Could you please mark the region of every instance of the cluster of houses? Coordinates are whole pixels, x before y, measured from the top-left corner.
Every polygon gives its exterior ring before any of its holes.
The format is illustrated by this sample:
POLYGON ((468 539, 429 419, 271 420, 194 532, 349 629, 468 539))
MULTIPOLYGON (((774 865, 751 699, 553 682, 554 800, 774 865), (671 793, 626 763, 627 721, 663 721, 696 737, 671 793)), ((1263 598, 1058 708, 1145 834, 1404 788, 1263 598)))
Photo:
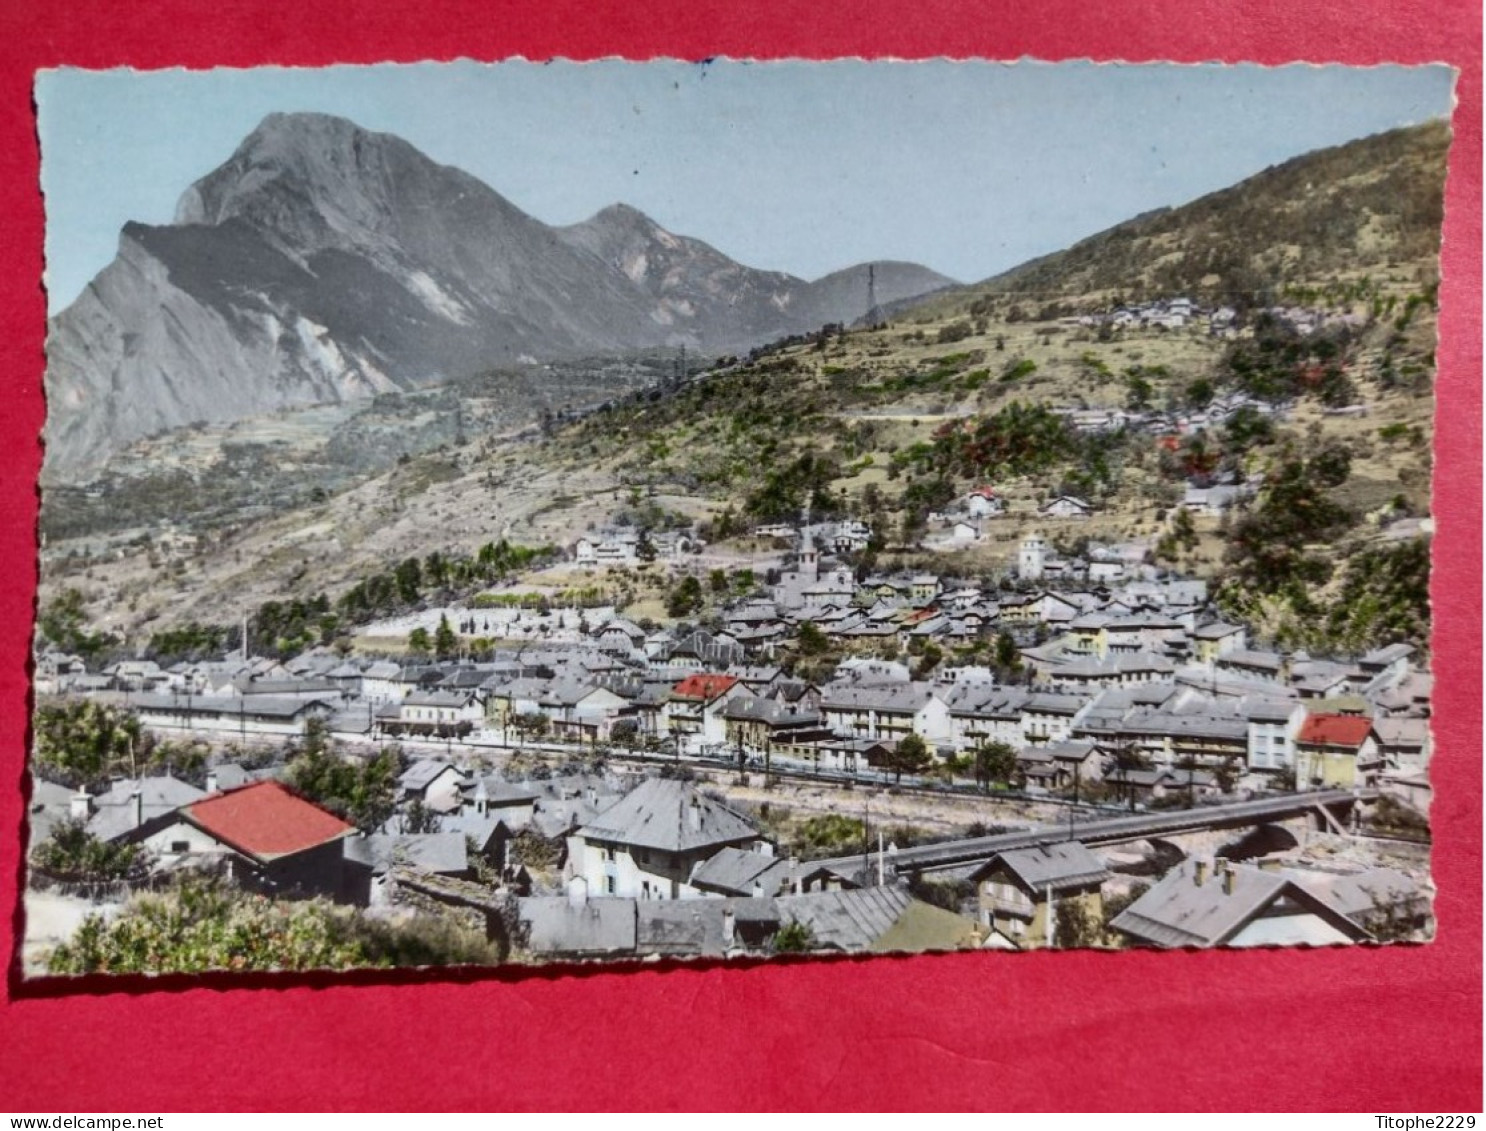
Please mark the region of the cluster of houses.
POLYGON ((622 565, 634 565, 647 560, 674 561, 701 551, 705 544, 692 532, 684 530, 645 531, 635 527, 617 527, 579 538, 572 548, 573 561, 580 566, 589 567, 622 565))
POLYGON ((1289 410, 1288 406, 1256 398, 1238 389, 1214 396, 1205 406, 1168 409, 1146 409, 1106 406, 1052 406, 1051 411, 1065 419, 1073 430, 1083 434, 1110 434, 1127 430, 1159 436, 1187 435, 1224 426, 1241 410, 1247 409, 1265 418, 1283 419, 1289 410))
POLYGON ((1426 886, 1396 868, 1313 867, 1282 847, 1228 855, 1191 854, 1146 887, 1135 886, 1153 874, 1147 856, 1060 839, 995 852, 955 873, 973 892, 952 909, 919 899, 886 850, 820 861, 786 857, 750 817, 690 781, 658 776, 573 775, 517 783, 460 769, 448 761, 424 760, 410 766, 399 782, 399 812, 379 831, 366 834, 262 772, 254 775, 223 765, 200 790, 168 776, 124 782, 96 797, 39 781, 31 803, 33 843, 65 819, 80 822, 99 840, 143 847, 153 877, 208 868, 249 890, 282 898, 323 897, 366 908, 425 912, 431 908, 499 915, 515 956, 539 960, 714 957, 792 951, 890 952, 1067 945, 1235 946, 1351 943, 1376 938, 1385 925, 1410 934, 1427 928, 1426 886), (549 846, 537 883, 522 856, 532 842, 549 846), (1066 918, 1093 924, 1074 936, 1058 933, 1066 918), (418 832, 404 828, 414 802, 425 812, 418 832), (1106 914, 1105 897, 1119 895, 1128 906, 1106 914))
POLYGON ((1060 556, 1035 534, 1019 546, 1019 588, 989 588, 924 573, 864 578, 824 561, 807 526, 793 567, 773 585, 725 606, 711 629, 643 627, 608 610, 586 610, 574 640, 515 646, 479 663, 351 660, 320 649, 285 662, 237 659, 162 667, 136 660, 93 675, 68 657, 42 656, 37 691, 92 695, 130 708, 151 730, 274 740, 299 734, 313 718, 347 740, 443 742, 447 748, 613 747, 703 758, 857 775, 894 764, 897 744, 913 734, 946 766, 995 741, 1017 751, 1017 781, 1036 792, 1088 788, 1099 782, 1141 801, 1156 801, 1177 789, 1207 793, 1243 788, 1386 787, 1421 809, 1428 803, 1430 675, 1400 643, 1348 661, 1252 648, 1245 627, 1214 618, 1204 582, 1157 573, 1135 562, 1140 546, 1100 546, 1077 558, 1060 556), (845 656, 828 679, 794 679, 777 663, 806 633, 845 656), (974 647, 975 663, 945 661, 951 650, 974 647))
POLYGON ((1230 333, 1237 324, 1238 316, 1234 308, 1224 305, 1205 309, 1189 297, 1179 296, 1158 299, 1143 303, 1125 304, 1108 311, 1075 316, 1062 320, 1085 328, 1107 326, 1117 329, 1179 329, 1205 322, 1211 334, 1230 333))
MULTIPOLYGON (((1203 325, 1210 335, 1228 337, 1237 332, 1240 320, 1237 309, 1223 304, 1206 308, 1185 295, 1121 305, 1111 310, 1068 317, 1060 320, 1066 324, 1085 328, 1108 327, 1119 330, 1146 329, 1174 330, 1203 325)), ((1267 315, 1303 335, 1337 327, 1358 328, 1366 324, 1366 317, 1347 309, 1275 305, 1253 311, 1254 315, 1267 315)))
POLYGON ((997 743, 1014 757, 1013 782, 1029 796, 1060 794, 1154 807, 1251 790, 1379 789, 1423 811, 1428 806, 1431 676, 1402 643, 1344 660, 1252 648, 1246 628, 1213 617, 1204 583, 1143 569, 1141 546, 1092 547, 1075 561, 1033 535, 1017 551, 1018 586, 992 588, 925 573, 857 578, 825 557, 807 525, 792 567, 756 594, 728 603, 711 629, 642 627, 608 610, 585 610, 568 640, 521 643, 482 663, 350 660, 318 649, 285 662, 244 657, 169 666, 130 660, 98 673, 54 652, 38 658, 38 692, 93 696, 129 707, 149 729, 281 742, 317 718, 353 752, 392 738, 444 749, 409 765, 398 784, 398 809, 383 827, 364 833, 284 786, 281 765, 258 771, 217 763, 200 789, 169 776, 122 781, 97 794, 37 781, 32 798, 33 839, 72 819, 102 840, 144 845, 154 874, 211 865, 251 888, 277 895, 317 894, 368 907, 505 908, 519 953, 541 960, 766 953, 785 948, 861 951, 1047 946, 1068 935, 1066 923, 1101 923, 1102 939, 1163 946, 1346 942, 1426 929, 1428 892, 1402 871, 1348 866, 1327 870, 1282 849, 1258 859, 1188 857, 1177 865, 1068 840, 1008 848, 962 870, 975 895, 953 910, 915 897, 883 845, 843 859, 803 861, 783 854, 753 819, 683 778, 587 771, 514 779, 469 769, 480 747, 568 752, 627 749, 670 760, 699 759, 885 782, 910 735, 944 768, 997 743), (822 681, 791 677, 776 661, 807 629, 844 656, 822 681), (947 648, 995 640, 996 665, 944 661, 947 648))

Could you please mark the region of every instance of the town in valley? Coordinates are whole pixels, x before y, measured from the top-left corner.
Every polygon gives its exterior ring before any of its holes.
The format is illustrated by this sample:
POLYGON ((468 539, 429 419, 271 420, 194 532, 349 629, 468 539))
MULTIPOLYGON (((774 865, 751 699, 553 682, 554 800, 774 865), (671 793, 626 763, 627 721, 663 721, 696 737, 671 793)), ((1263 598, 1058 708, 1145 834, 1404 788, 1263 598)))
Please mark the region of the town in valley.
POLYGON ((552 228, 400 139, 321 113, 273 113, 182 197, 172 224, 127 224, 115 259, 51 325, 22 960, 27 976, 737 958, 788 954, 1421 943, 1432 937, 1429 557, 1433 376, 1447 123, 1437 118, 1310 150, 1189 203, 1151 212, 971 285, 908 262, 874 260, 813 281, 752 269, 623 205, 552 228))

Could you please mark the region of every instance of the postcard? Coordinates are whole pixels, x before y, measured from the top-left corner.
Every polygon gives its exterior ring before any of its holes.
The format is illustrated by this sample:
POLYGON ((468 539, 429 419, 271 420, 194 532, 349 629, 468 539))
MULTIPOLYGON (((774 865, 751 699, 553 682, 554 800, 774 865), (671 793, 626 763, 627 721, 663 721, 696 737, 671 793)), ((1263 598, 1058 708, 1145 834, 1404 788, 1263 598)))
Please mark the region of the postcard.
POLYGON ((154 72, 51 70, 37 76, 49 314, 23 963, 27 976, 698 960, 819 954, 1379 944, 1430 940, 1431 482, 1440 236, 1455 73, 1451 68, 955 62, 511 62, 154 72))

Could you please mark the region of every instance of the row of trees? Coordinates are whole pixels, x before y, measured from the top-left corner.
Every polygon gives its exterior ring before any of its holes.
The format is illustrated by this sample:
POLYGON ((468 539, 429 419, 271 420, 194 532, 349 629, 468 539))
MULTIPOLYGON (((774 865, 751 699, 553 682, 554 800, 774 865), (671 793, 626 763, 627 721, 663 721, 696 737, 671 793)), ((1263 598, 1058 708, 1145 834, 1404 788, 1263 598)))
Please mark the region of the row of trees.
POLYGON ((209 750, 199 741, 179 742, 164 740, 144 730, 133 711, 87 699, 67 699, 39 704, 33 715, 32 765, 41 777, 71 787, 101 787, 114 777, 166 772, 188 780, 201 780, 209 750))
POLYGON ((474 590, 498 583, 535 566, 555 554, 553 547, 534 548, 513 544, 503 539, 495 543, 486 543, 472 556, 432 552, 423 558, 409 557, 391 569, 374 574, 353 586, 337 601, 337 611, 347 624, 356 624, 407 611, 426 599, 453 600, 474 590))

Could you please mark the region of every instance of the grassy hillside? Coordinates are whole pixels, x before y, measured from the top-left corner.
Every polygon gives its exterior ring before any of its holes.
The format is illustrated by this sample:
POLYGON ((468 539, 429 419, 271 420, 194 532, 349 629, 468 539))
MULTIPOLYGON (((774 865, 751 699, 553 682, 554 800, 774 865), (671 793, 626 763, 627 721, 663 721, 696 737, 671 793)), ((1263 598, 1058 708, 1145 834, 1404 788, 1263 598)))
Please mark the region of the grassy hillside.
MULTIPOLYGON (((721 362, 690 384, 641 391, 531 441, 468 435, 310 506, 258 522, 164 565, 138 551, 113 562, 67 560, 64 545, 51 546, 43 594, 74 586, 130 640, 184 621, 228 621, 260 602, 325 592, 333 599, 414 554, 472 554, 489 541, 561 546, 614 519, 652 527, 702 521, 711 537, 707 566, 742 560, 754 524, 797 516, 801 508, 868 519, 880 534, 874 564, 922 563, 927 514, 976 485, 992 483, 1010 505, 980 544, 935 558, 941 568, 971 575, 999 572, 1024 534, 1039 528, 1068 547, 1085 538, 1150 538, 1164 562, 1224 581, 1224 603, 1287 641, 1365 640, 1395 621, 1399 594, 1416 593, 1420 558, 1369 560, 1386 593, 1347 568, 1393 518, 1429 514, 1437 259, 1446 131, 1433 123, 1301 158, 1189 206, 1140 219, 976 288, 944 294, 873 329, 831 329, 721 362), (1287 417, 1270 425, 1246 416, 1199 435, 1167 439, 1143 432, 1091 437, 1074 434, 1048 413, 1055 407, 1191 409, 1231 390, 1291 404, 1287 417), (1247 297, 1234 335, 1213 335, 1201 320, 1178 330, 1081 325, 1070 313, 1109 308, 1114 298, 1229 297, 1241 283, 1247 297), (1269 484, 1247 512, 1223 519, 1178 520, 1174 508, 1190 475, 1228 471, 1269 484), (1270 301, 1325 309, 1334 321, 1311 335, 1294 332, 1258 311, 1270 301), (1036 507, 1058 492, 1079 493, 1097 507, 1091 521, 1049 525, 1036 507), (1345 590, 1377 615, 1333 616, 1330 603, 1345 590)), ((637 575, 612 584, 622 600, 650 602, 662 586, 637 575)))
POLYGON ((1069 302, 1081 309, 1129 298, 1184 294, 1203 300, 1241 305, 1282 300, 1287 289, 1342 288, 1369 275, 1415 272, 1408 283, 1421 290, 1438 279, 1437 258, 1443 214, 1443 190, 1450 133, 1447 123, 1436 121, 1388 132, 1296 158, 1184 206, 1146 214, 939 301, 936 309, 969 312, 979 300, 1009 295, 1031 305, 1069 302))

